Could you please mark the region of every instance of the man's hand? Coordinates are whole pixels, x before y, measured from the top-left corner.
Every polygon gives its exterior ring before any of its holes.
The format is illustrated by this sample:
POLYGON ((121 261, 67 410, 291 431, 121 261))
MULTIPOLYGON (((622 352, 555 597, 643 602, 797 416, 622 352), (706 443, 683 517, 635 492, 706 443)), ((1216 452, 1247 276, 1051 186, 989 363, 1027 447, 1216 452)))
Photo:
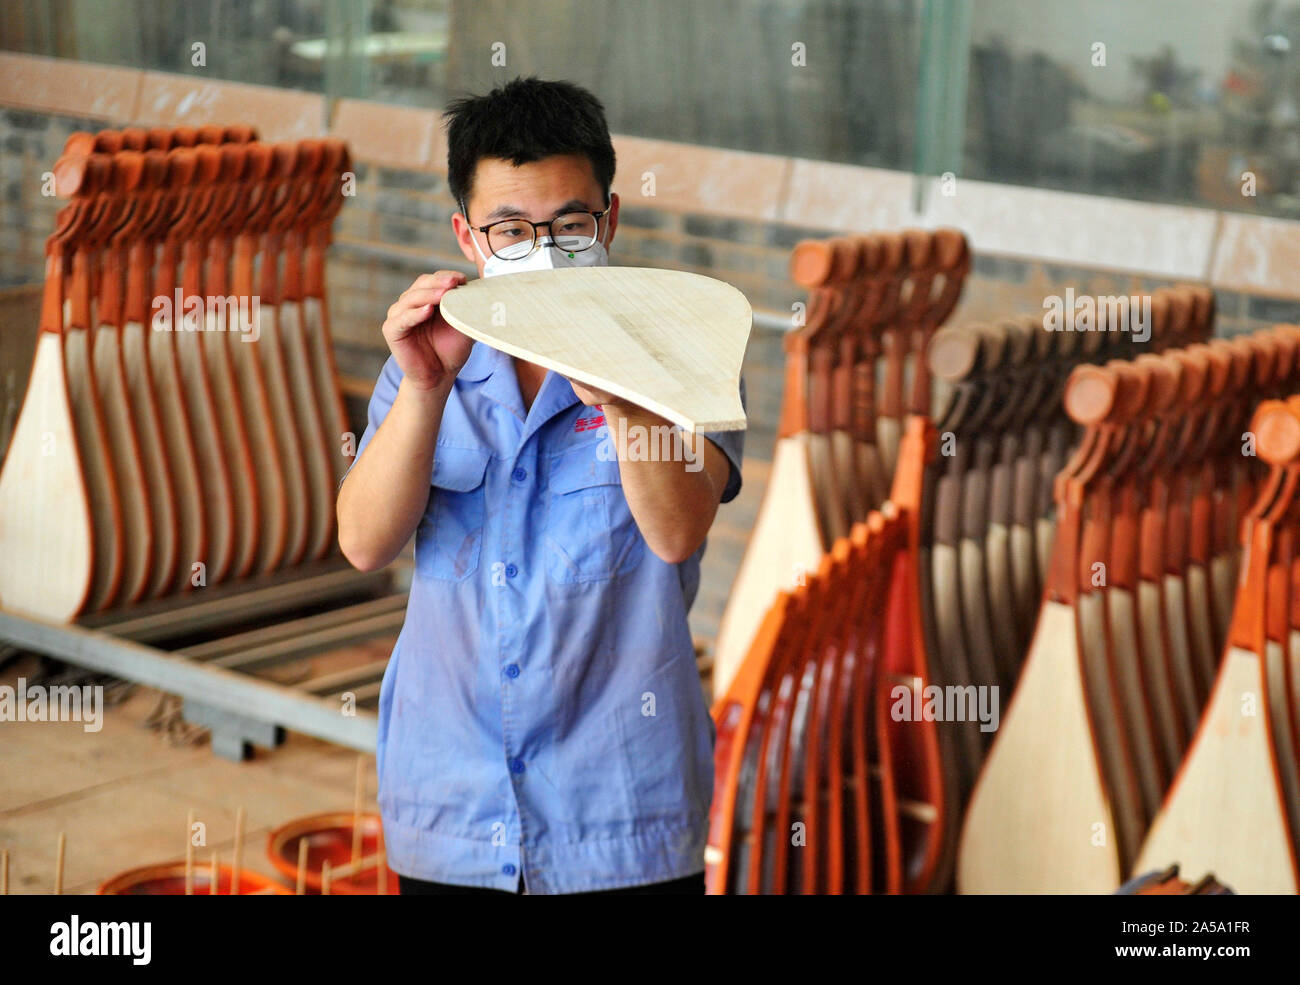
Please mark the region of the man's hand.
POLYGON ((586 406, 601 406, 620 465, 620 477, 629 508, 651 551, 667 563, 677 563, 691 556, 701 545, 712 523, 729 476, 730 462, 717 446, 701 434, 686 433, 658 414, 610 393, 568 379, 576 395, 586 406), (675 453, 667 458, 645 452, 665 448, 657 436, 672 430, 677 438, 667 445, 675 453), (624 441, 637 443, 642 453, 630 455, 624 441))
POLYGON ((391 562, 409 540, 427 510, 435 447, 452 382, 469 356, 474 341, 451 327, 439 313, 438 304, 445 293, 467 280, 463 274, 443 271, 419 277, 390 309, 381 331, 403 376, 393 396, 390 409, 368 445, 344 478, 337 498, 338 540, 343 555, 359 570, 373 571, 391 562))
POLYGON ((452 327, 441 315, 438 305, 445 293, 466 281, 465 274, 453 271, 440 271, 418 277, 390 308, 382 328, 383 336, 404 376, 406 385, 419 390, 430 390, 447 385, 457 374, 469 356, 474 341, 452 327))
POLYGON ((566 377, 580 401, 587 406, 603 406, 609 404, 629 409, 636 406, 606 391, 584 385, 566 377))

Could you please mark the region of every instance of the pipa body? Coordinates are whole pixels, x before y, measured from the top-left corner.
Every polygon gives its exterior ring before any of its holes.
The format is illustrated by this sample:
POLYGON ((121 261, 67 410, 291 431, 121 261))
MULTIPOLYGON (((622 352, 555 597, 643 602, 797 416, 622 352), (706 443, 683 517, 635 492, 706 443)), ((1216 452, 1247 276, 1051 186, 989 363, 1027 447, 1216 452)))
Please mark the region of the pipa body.
POLYGON ((720 281, 687 272, 635 267, 589 267, 525 272, 477 280, 447 293, 440 302, 441 313, 451 325, 477 341, 553 371, 582 384, 607 391, 647 409, 688 430, 720 431, 745 429, 746 419, 739 395, 739 380, 753 313, 743 293, 720 281))

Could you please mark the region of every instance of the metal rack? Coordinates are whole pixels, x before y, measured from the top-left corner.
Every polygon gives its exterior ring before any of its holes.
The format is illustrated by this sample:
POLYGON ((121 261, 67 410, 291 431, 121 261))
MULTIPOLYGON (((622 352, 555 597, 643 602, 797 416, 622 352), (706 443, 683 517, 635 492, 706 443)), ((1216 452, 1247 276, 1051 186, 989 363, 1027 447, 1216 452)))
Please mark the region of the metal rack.
POLYGON ((377 572, 359 573, 338 557, 262 578, 203 589, 178 597, 85 618, 75 624, 57 624, 0 608, 0 642, 181 696, 186 720, 210 728, 213 752, 236 761, 249 757, 252 745, 273 749, 283 741, 285 730, 297 731, 364 752, 374 752, 377 738, 377 700, 387 657, 350 668, 305 677, 291 685, 267 679, 267 671, 285 669, 325 652, 401 631, 412 570, 404 558, 377 572))

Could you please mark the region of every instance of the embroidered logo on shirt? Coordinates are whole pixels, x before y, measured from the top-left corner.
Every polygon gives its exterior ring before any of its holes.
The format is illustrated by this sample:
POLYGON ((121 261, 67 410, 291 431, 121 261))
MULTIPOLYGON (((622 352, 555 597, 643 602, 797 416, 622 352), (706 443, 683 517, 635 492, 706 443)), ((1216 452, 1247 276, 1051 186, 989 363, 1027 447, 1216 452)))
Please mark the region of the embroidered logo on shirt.
POLYGON ((589 418, 578 418, 575 422, 573 432, 581 432, 593 430, 606 424, 606 420, 603 413, 595 417, 589 418))

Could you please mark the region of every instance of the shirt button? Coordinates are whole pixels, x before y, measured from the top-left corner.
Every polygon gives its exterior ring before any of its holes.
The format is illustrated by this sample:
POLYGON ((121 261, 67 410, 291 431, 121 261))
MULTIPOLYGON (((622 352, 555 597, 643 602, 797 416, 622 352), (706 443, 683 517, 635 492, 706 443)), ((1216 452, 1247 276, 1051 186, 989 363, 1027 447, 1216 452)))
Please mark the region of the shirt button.
POLYGON ((521 774, 525 771, 525 766, 522 760, 516 758, 511 760, 509 765, 512 772, 516 774, 521 774))
POLYGON ((514 578, 518 573, 518 567, 513 563, 508 563, 505 569, 505 573, 508 578, 514 578))
POLYGON ((505 876, 514 876, 517 872, 515 865, 508 863, 502 866, 502 871, 505 876))
POLYGON ((507 676, 513 679, 518 677, 521 671, 517 664, 511 663, 505 669, 507 676))
POLYGON ((512 478, 517 482, 523 482, 527 477, 527 471, 522 467, 516 467, 512 473, 512 478))

